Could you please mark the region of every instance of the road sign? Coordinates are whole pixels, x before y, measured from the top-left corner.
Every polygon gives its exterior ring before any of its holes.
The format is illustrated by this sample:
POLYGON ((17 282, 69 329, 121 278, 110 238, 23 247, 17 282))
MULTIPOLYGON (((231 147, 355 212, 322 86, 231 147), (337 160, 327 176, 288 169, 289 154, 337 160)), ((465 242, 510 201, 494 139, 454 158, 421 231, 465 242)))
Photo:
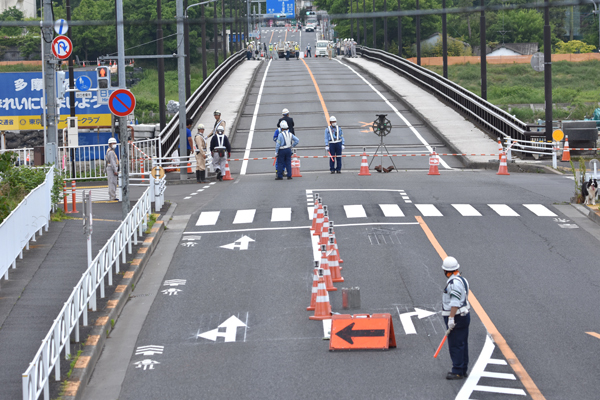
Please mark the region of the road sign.
POLYGON ((87 98, 91 99, 92 97, 92 93, 90 92, 76 92, 75 95, 76 98, 87 98))
MULTIPOLYGON (((165 175, 165 171, 163 167, 160 166, 156 166, 152 168, 151 172, 152 176, 156 179, 163 179, 165 175)), ((187 240, 193 240, 188 237, 187 240)))
POLYGON ((92 79, 87 76, 83 75, 79 77, 75 80, 75 82, 76 88, 80 91, 88 91, 92 86, 92 79))
POLYGON ((237 328, 240 327, 246 327, 246 324, 244 323, 235 316, 232 316, 218 326, 218 328, 213 330, 202 333, 196 336, 213 341, 216 341, 217 337, 223 337, 225 342, 236 342, 237 328), (225 328, 224 333, 221 328, 225 328))
POLYGON ((375 314, 371 315, 365 314, 347 315, 349 314, 333 315, 329 350, 345 350, 376 349, 385 350, 396 347, 396 343, 391 314, 375 314))
POLYGON ((110 91, 107 89, 101 89, 99 90, 98 91, 98 104, 104 105, 108 105, 108 103, 110 95, 110 91))
POLYGON ((564 137, 564 133, 562 130, 558 129, 554 131, 553 130, 552 136, 553 140, 558 141, 562 141, 564 137))
POLYGON ((404 313, 400 315, 400 319, 404 329, 405 334, 417 334, 416 330, 412 321, 412 316, 416 316, 421 319, 428 317, 435 314, 435 312, 433 312, 417 308, 416 307, 414 312, 410 312, 404 313))
POLYGON ((57 19, 54 24, 54 28, 55 32, 59 35, 63 35, 67 33, 68 29, 68 24, 66 20, 62 19, 57 19))
POLYGON ((285 15, 285 18, 291 19, 295 18, 295 0, 266 0, 267 14, 274 14, 285 15))
POLYGON ((250 242, 254 242, 255 240, 245 235, 244 234, 241 238, 232 243, 227 244, 219 247, 232 250, 236 249, 236 248, 240 250, 248 250, 249 244, 250 242))
POLYGON ((116 116, 120 117, 124 117, 132 113, 135 108, 136 102, 134 95, 130 91, 126 89, 118 89, 113 92, 110 96, 108 102, 109 108, 112 113, 116 116))
POLYGON ((544 71, 544 53, 538 52, 534 54, 533 54, 530 62, 532 67, 536 72, 540 72, 544 71))
POLYGON ((67 37, 62 35, 55 38, 52 43, 52 51, 55 57, 61 60, 67 59, 71 54, 73 46, 71 40, 67 37))

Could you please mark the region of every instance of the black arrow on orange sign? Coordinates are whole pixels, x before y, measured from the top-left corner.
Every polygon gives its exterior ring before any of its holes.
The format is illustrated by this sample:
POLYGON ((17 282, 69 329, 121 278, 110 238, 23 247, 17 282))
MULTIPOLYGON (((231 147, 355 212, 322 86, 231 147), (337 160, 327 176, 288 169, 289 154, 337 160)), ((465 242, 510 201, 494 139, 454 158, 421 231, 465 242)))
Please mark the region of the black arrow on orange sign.
POLYGON ((354 344, 352 338, 355 337, 381 337, 385 335, 385 329, 365 330, 353 330, 355 323, 352 323, 336 333, 336 335, 350 344, 354 344))

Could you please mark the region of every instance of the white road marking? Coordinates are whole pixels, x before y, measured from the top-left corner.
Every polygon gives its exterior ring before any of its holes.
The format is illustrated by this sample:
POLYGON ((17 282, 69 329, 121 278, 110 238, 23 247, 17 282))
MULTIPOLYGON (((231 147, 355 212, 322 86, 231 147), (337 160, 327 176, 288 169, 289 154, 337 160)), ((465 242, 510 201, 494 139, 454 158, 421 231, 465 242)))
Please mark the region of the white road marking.
POLYGON ((321 322, 323 322, 323 325, 324 339, 330 339, 331 332, 332 320, 330 319, 325 319, 321 322))
POLYGON ((474 207, 469 204, 452 204, 453 207, 463 216, 481 216, 481 215, 474 207))
MULTIPOLYGON (((261 231, 285 230, 304 229, 309 229, 310 231, 311 226, 293 226, 289 227, 279 227, 257 228, 238 229, 228 230, 200 231, 191 231, 183 232, 183 234, 191 234, 195 235, 199 234, 220 233, 248 232, 261 231)), ((344 227, 367 226, 398 225, 396 226, 407 225, 419 225, 419 222, 389 222, 385 223, 379 222, 371 222, 367 223, 339 224, 335 224, 336 228, 344 227)))
POLYGON ((546 207, 540 204, 522 204, 537 216, 543 217, 546 216, 554 217, 558 216, 546 207))
POLYGON ((513 209, 508 206, 504 204, 488 204, 488 206, 494 210, 498 215, 503 216, 518 216, 520 215, 513 210, 513 209))
POLYGON ((245 159, 242 164, 240 172, 240 175, 245 175, 247 170, 248 160, 250 153, 254 133, 259 109, 263 91, 267 76, 272 60, 269 60, 262 80, 257 99, 252 119, 248 137, 246 147, 243 158, 245 159))
POLYGON ((184 197, 184 199, 191 199, 191 196, 186 196, 188 197, 184 197))
POLYGON ((312 220, 314 211, 314 205, 312 206, 307 207, 308 215, 309 220, 312 220))
POLYGON ((490 358, 488 362, 488 364, 501 365, 507 365, 507 362, 505 360, 501 359, 494 359, 490 358))
POLYGON ((498 379, 515 380, 516 380, 515 374, 505 373, 491 372, 483 371, 481 374, 482 377, 486 377, 498 379))
POLYGON ((343 205, 346 215, 347 218, 367 218, 366 213, 362 205, 343 205))
POLYGON ((284 222, 291 221, 292 208, 272 208, 271 222, 284 222))
POLYGON ((508 394, 513 395, 517 395, 526 396, 526 394, 523 389, 519 389, 500 387, 494 387, 490 386, 476 385, 474 389, 474 391, 480 391, 492 393, 508 394))
POLYGON ((415 204, 415 207, 420 211, 423 216, 428 217, 443 216, 441 212, 432 204, 415 204))
POLYGON ((404 217, 405 215, 397 204, 379 204, 380 207, 385 217, 404 217))
POLYGON ((256 211, 256 209, 248 209, 246 210, 238 210, 234 219, 233 224, 238 224, 251 223, 253 222, 256 211))
POLYGON ((212 211, 210 212, 202 212, 199 217, 197 223, 196 221, 196 226, 206 226, 215 225, 218 219, 220 212, 221 211, 212 211))
POLYGON ((197 192, 201 192, 205 190, 204 189, 201 189, 197 190, 197 192))

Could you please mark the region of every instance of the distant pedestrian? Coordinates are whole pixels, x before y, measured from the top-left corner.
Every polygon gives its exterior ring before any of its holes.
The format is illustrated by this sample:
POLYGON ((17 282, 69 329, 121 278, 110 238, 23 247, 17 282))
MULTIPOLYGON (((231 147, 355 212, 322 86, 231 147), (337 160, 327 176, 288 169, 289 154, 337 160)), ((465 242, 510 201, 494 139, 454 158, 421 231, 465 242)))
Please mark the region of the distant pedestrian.
POLYGON ((337 120, 335 116, 330 116, 330 125, 325 130, 325 148, 330 158, 329 162, 331 174, 337 173, 341 173, 342 161, 342 151, 345 147, 345 141, 342 130, 337 124, 337 120))
POLYGON ((226 163, 228 156, 231 152, 231 148, 230 143, 227 137, 224 133, 224 129, 221 125, 217 128, 217 132, 212 138, 210 144, 210 149, 213 160, 213 165, 215 168, 217 180, 222 181, 222 176, 225 172, 226 168, 226 163))
POLYGON ((250 60, 252 57, 252 46, 248 41, 246 44, 247 47, 246 52, 247 60, 250 60))
POLYGON ((292 179, 291 160, 292 153, 291 149, 297 145, 300 140, 290 132, 286 121, 282 121, 278 130, 279 134, 276 143, 275 154, 277 158, 277 176, 276 180, 283 180, 283 169, 285 168, 287 172, 287 178, 288 180, 292 179))
POLYGON ((285 42, 284 51, 285 49, 285 55, 286 61, 289 61, 290 55, 290 46, 289 42, 285 42))
POLYGON ((306 49, 307 57, 310 58, 311 56, 311 47, 310 43, 308 43, 306 49))
POLYGON ((206 164, 206 142, 203 135, 204 135, 205 128, 203 124, 199 124, 197 128, 197 132, 194 138, 195 147, 196 169, 196 175, 197 183, 207 183, 206 178, 206 170, 205 172, 206 164))
POLYGON ((299 57, 299 51, 300 49, 298 44, 296 42, 294 47, 295 53, 295 57, 298 61, 299 57))
POLYGON ((187 149, 187 155, 188 157, 192 154, 193 144, 191 129, 193 122, 190 118, 186 122, 186 129, 187 149))
POLYGON ((120 165, 119 160, 116 154, 116 149, 117 143, 116 139, 111 137, 108 141, 108 149, 105 157, 107 177, 108 182, 109 200, 117 200, 116 193, 117 188, 118 184, 118 177, 120 165))

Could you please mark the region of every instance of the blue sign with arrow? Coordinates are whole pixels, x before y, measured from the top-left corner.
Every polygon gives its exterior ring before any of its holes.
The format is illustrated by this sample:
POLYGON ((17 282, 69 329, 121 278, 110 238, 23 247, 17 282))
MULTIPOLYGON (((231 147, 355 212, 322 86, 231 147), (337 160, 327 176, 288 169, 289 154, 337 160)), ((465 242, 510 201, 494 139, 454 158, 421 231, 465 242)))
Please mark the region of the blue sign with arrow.
POLYGON ((91 88, 92 84, 92 83, 91 79, 87 76, 83 75, 80 75, 75 81, 76 88, 80 91, 87 91, 91 88))

